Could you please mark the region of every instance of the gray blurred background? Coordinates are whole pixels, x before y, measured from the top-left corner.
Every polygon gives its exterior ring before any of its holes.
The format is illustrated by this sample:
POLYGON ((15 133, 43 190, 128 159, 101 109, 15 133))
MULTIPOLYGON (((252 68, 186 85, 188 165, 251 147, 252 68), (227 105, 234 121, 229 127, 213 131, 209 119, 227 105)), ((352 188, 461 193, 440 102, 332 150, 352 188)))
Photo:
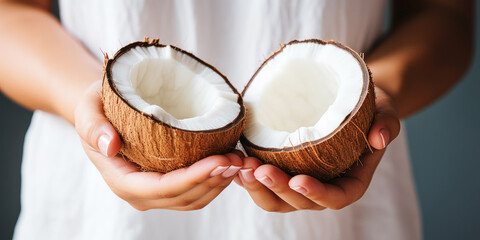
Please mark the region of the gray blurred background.
MULTIPOLYGON (((425 240, 460 239, 480 239, 480 113, 480 51, 478 47, 480 43, 480 20, 478 16, 480 12, 480 4, 476 0, 476 39, 475 56, 470 70, 459 84, 437 102, 423 111, 406 119, 407 130, 412 164, 421 207, 424 236, 425 240)), ((20 170, 24 135, 30 122, 31 112, 13 103, 0 93, 0 203, 0 239, 10 239, 20 210, 20 170)))

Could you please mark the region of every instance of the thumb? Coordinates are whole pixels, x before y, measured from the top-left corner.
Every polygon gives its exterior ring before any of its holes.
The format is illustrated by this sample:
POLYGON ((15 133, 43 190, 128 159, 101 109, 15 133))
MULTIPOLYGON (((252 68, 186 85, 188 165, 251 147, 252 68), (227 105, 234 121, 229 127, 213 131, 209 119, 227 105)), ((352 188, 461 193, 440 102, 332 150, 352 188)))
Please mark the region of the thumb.
POLYGON ((368 140, 371 146, 378 150, 386 148, 386 146, 398 136, 400 129, 400 123, 396 109, 394 105, 391 97, 379 88, 375 88, 376 96, 376 109, 375 118, 369 133, 368 140))
POLYGON ((89 146, 107 157, 112 157, 116 155, 120 149, 121 145, 120 137, 108 120, 106 118, 104 114, 100 90, 101 90, 101 82, 99 81, 92 84, 86 91, 80 100, 75 110, 75 127, 79 135, 89 146))

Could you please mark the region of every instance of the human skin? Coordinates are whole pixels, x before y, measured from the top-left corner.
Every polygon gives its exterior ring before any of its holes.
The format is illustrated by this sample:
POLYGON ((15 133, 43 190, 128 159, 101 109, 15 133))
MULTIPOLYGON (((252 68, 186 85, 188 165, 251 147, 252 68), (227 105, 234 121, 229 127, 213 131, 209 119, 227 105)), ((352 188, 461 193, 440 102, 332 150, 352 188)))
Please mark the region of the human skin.
POLYGON ((398 117, 403 118, 425 107, 447 91, 461 76, 467 70, 473 51, 473 1, 429 0, 431 1, 399 0, 393 3, 393 27, 388 35, 367 55, 366 62, 372 72, 376 86, 376 116, 368 137, 370 145, 375 148, 374 152, 365 154, 360 160, 362 164, 355 165, 342 177, 327 183, 322 183, 309 176, 301 175, 291 177, 272 165, 262 165, 258 159, 248 157, 244 159, 244 165, 236 181, 247 189, 250 195, 257 205, 268 211, 279 212, 287 212, 303 209, 341 209, 360 199, 368 187, 376 168, 385 152, 385 148, 399 133, 398 117))
POLYGON ((396 138, 400 129, 399 118, 407 116, 427 106, 449 89, 467 69, 473 48, 473 1, 432 0, 428 1, 398 0, 393 3, 393 29, 367 56, 366 60, 374 76, 377 96, 376 102, 377 110, 374 122, 368 136, 369 143, 376 150, 361 157, 362 165, 356 165, 344 175, 328 183, 322 183, 306 175, 289 176, 274 166, 263 164, 256 158, 244 156, 238 152, 208 157, 191 166, 165 174, 139 171, 137 166, 116 155, 121 145, 120 138, 103 114, 99 92, 102 64, 89 53, 79 42, 63 29, 60 23, 50 13, 51 2, 47 0, 35 0, 13 1, 0 0, 0 53, 0 90, 13 100, 29 109, 46 111, 59 115, 76 127, 86 153, 102 175, 113 192, 139 210, 158 208, 181 210, 192 210, 204 207, 219 194, 233 179, 247 190, 256 204, 267 211, 286 212, 302 209, 340 209, 353 203, 363 196, 388 144, 396 138))

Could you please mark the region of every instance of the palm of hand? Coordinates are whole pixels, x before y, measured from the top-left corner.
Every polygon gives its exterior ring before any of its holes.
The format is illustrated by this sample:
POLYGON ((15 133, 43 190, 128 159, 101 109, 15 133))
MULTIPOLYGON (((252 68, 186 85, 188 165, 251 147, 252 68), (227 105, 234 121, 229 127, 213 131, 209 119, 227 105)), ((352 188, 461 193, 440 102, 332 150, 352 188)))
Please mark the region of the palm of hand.
POLYGON ((396 111, 389 96, 380 89, 376 88, 377 98, 376 102, 377 108, 376 116, 368 137, 369 142, 376 150, 361 157, 361 164, 356 164, 342 176, 327 183, 322 183, 312 177, 305 175, 289 176, 278 168, 271 165, 262 165, 258 159, 251 157, 246 158, 239 152, 213 156, 201 160, 189 167, 180 169, 164 174, 153 172, 143 172, 139 170, 138 166, 117 155, 121 145, 120 138, 103 114, 103 110, 99 91, 101 83, 97 82, 90 87, 82 98, 76 109, 75 120, 75 126, 82 140, 82 144, 86 153, 97 168, 113 192, 139 210, 146 210, 156 208, 179 210, 193 210, 202 208, 208 204, 226 188, 235 177, 236 182, 244 187, 258 206, 268 211, 286 212, 304 209, 321 210, 326 208, 335 209, 340 209, 351 204, 361 198, 367 189, 376 167, 384 153, 386 145, 398 135, 400 126, 396 111), (241 175, 237 174, 241 167, 241 175))
POLYGON ((385 146, 398 135, 400 128, 399 120, 391 98, 380 88, 376 88, 377 97, 376 102, 377 109, 375 119, 368 136, 369 144, 376 149, 365 154, 360 158, 360 164, 355 164, 342 176, 327 183, 323 183, 310 176, 304 175, 299 175, 291 177, 275 166, 269 165, 262 165, 258 159, 251 157, 243 158, 244 163, 240 175, 235 179, 237 183, 243 186, 248 192, 257 205, 267 211, 278 212, 287 212, 304 209, 321 210, 326 208, 335 209, 340 209, 349 205, 361 198, 367 189, 372 178, 375 170, 381 159, 385 151, 385 146))
POLYGON ((242 165, 242 160, 235 154, 231 153, 224 155, 211 156, 201 160, 189 167, 180 169, 164 174, 156 172, 143 172, 134 164, 125 160, 117 154, 121 146, 120 138, 104 115, 99 91, 100 87, 100 82, 92 84, 80 101, 75 112, 75 127, 81 138, 83 147, 87 155, 97 168, 113 192, 138 210, 145 210, 157 208, 180 210, 194 210, 202 208, 209 203, 229 185, 242 165))

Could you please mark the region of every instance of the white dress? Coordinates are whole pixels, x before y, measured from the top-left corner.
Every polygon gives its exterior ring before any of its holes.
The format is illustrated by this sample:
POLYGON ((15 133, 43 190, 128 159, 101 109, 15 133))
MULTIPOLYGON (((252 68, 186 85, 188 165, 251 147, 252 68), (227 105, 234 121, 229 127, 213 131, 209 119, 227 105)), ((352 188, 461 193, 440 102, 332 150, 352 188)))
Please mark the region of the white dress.
MULTIPOLYGON (((203 210, 187 212, 164 210, 137 211, 111 192, 98 172, 82 150, 78 136, 73 127, 59 117, 36 110, 26 137, 22 172, 21 213, 15 231, 14 239, 117 239, 329 239, 366 239, 421 239, 419 211, 410 169, 405 133, 401 132, 398 138, 392 143, 379 166, 369 189, 361 200, 341 210, 309 211, 299 211, 285 214, 266 212, 255 205, 245 190, 233 183, 203 210)), ((162 43, 172 44, 192 52, 217 68, 229 78, 237 89, 241 90, 264 59, 282 43, 295 39, 317 38, 338 40, 361 52, 366 51, 381 34, 385 4, 383 0, 276 0, 267 1, 253 0, 175 0, 62 0, 60 4, 61 21, 66 29, 77 38, 101 61, 102 51, 112 54, 123 45, 147 36, 160 38, 162 43)))

